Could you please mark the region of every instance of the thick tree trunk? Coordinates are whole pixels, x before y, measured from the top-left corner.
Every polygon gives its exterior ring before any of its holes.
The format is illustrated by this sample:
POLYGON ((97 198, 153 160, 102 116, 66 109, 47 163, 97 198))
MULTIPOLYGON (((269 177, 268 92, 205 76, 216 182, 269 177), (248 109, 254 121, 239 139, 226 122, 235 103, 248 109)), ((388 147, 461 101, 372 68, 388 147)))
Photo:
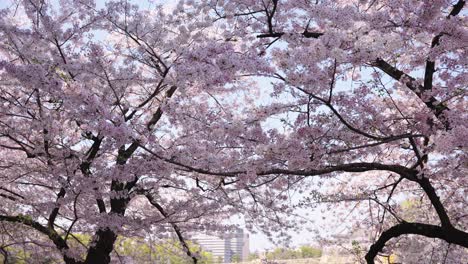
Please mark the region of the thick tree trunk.
MULTIPOLYGON (((108 264, 110 261, 110 255, 113 249, 114 244, 117 238, 117 233, 109 228, 98 229, 93 240, 93 244, 89 249, 86 257, 85 264, 108 264)), ((123 217, 127 208, 128 202, 131 200, 128 198, 120 198, 116 199, 111 199, 111 210, 110 215, 122 216, 123 217)), ((119 191, 125 189, 124 184, 113 180, 112 185, 112 190, 119 191)))
MULTIPOLYGON (((85 262, 85 264, 106 264, 110 263, 110 255, 113 249, 114 244, 117 238, 117 233, 108 228, 99 228, 96 232, 92 242, 92 246, 88 250, 85 262)), ((110 201, 111 208, 109 215, 124 217, 130 198, 128 197, 123 198, 112 198, 110 201)), ((124 165, 130 157, 139 146, 138 142, 133 142, 126 150, 123 145, 119 150, 119 154, 116 161, 118 165, 124 165)), ((111 181, 111 191, 120 192, 124 190, 129 191, 136 184, 137 178, 129 182, 123 182, 115 180, 111 181)))
POLYGON ((96 240, 95 238, 96 244, 90 247, 84 264, 106 264, 110 262, 110 255, 113 249, 113 246, 117 236, 114 232, 109 229, 103 230, 101 229, 96 232, 96 240))

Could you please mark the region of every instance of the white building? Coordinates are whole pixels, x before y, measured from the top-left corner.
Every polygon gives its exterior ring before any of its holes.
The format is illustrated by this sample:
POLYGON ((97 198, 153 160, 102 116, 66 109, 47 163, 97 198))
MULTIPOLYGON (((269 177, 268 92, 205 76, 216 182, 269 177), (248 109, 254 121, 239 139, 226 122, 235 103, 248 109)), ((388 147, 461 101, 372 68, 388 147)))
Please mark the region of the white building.
POLYGON ((200 233, 191 238, 198 243, 202 247, 204 251, 210 252, 214 257, 215 261, 219 260, 223 263, 231 262, 236 260, 243 261, 247 260, 249 253, 249 235, 241 229, 236 230, 238 231, 223 234, 219 236, 213 236, 201 234, 200 233))

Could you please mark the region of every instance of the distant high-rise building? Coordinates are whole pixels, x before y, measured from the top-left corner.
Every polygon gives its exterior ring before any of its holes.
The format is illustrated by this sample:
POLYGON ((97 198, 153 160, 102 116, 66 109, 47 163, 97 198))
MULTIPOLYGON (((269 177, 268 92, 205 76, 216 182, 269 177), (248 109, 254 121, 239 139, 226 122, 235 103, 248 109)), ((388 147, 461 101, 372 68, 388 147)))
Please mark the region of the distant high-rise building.
POLYGON ((249 235, 241 229, 237 229, 236 231, 223 234, 219 236, 215 236, 200 234, 195 235, 192 239, 198 243, 205 251, 209 252, 213 255, 215 260, 219 260, 223 263, 231 262, 238 260, 242 261, 247 260, 249 253, 249 235))

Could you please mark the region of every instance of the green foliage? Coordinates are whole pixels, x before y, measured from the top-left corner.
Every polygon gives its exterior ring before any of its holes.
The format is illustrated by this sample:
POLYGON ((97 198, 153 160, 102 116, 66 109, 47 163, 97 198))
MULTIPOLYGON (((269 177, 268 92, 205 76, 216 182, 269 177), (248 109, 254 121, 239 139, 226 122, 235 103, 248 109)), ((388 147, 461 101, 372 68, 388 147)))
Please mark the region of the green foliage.
POLYGON ((0 263, 15 264, 27 264, 31 263, 46 264, 53 264, 62 263, 55 259, 51 256, 47 256, 41 255, 40 257, 40 261, 37 260, 38 254, 33 254, 29 251, 20 246, 10 246, 2 248, 2 254, 0 254, 0 263), (7 255, 7 259, 6 261, 4 253, 8 254, 7 255))
MULTIPOLYGON (((182 248, 179 242, 169 240, 156 243, 152 243, 140 238, 127 238, 119 237, 115 245, 115 250, 118 255, 132 258, 139 263, 160 263, 183 264, 193 263, 182 249, 182 248)), ((189 242, 189 247, 192 253, 200 255, 198 264, 209 264, 214 263, 212 254, 202 251, 198 245, 189 242)))
POLYGON ((300 254, 299 252, 291 249, 283 248, 277 248, 272 251, 273 252, 268 252, 266 255, 267 259, 295 259, 299 258, 300 254))
MULTIPOLYGON (((130 260, 134 263, 144 264, 157 263, 188 264, 193 262, 186 254, 178 241, 169 240, 154 242, 148 241, 142 238, 132 237, 122 237, 118 237, 114 247, 114 259, 120 259, 123 263, 130 260)), ((8 251, 8 259, 6 263, 3 256, 0 253, 0 263, 23 264, 38 262, 33 253, 18 246, 11 246, 4 249, 8 251)), ((88 247, 93 237, 88 234, 70 234, 67 240, 68 245, 72 248, 81 248, 88 247)), ((190 242, 187 242, 192 253, 197 254, 199 259, 198 263, 203 264, 214 264, 214 258, 211 253, 203 251, 200 246, 190 242)), ((62 263, 61 259, 47 258, 43 256, 40 263, 45 264, 62 263)), ((86 257, 83 250, 82 258, 86 257)))
MULTIPOLYGON (((183 250, 181 245, 178 242, 170 240, 154 242, 150 242, 141 238, 133 237, 131 238, 118 236, 114 249, 118 256, 125 258, 131 258, 139 263, 156 263, 187 264, 192 262, 183 250)), ((214 262, 211 253, 203 251, 201 249, 198 245, 188 242, 191 252, 196 253, 200 255, 198 264, 210 264, 214 262)), ((91 241, 91 236, 87 234, 73 234, 69 240, 69 243, 74 246, 80 246, 77 244, 88 246, 91 241)))
POLYGON ((362 263, 363 255, 365 252, 361 247, 360 243, 357 241, 353 240, 351 244, 352 244, 352 254, 358 263, 362 263))
POLYGON ((27 264, 29 259, 30 259, 30 254, 21 248, 17 247, 8 247, 6 248, 2 249, 6 251, 8 255, 8 259, 6 261, 4 255, 0 255, 0 263, 25 264, 27 264))
POLYGON ((72 247, 78 247, 79 245, 83 245, 87 247, 91 241, 92 237, 90 235, 86 234, 82 234, 76 233, 78 234, 70 234, 68 240, 67 239, 68 244, 72 247))
POLYGON ((277 248, 273 250, 274 251, 266 253, 266 258, 271 260, 278 259, 290 259, 311 258, 316 258, 321 257, 322 253, 321 249, 314 248, 310 246, 301 246, 298 250, 283 248, 277 248))
POLYGON ((241 257, 238 255, 233 255, 231 259, 231 262, 237 263, 242 261, 241 257))
POLYGON ((310 246, 301 246, 299 249, 299 250, 301 253, 301 257, 304 258, 318 258, 322 256, 322 250, 317 248, 314 248, 310 246))
POLYGON ((19 214, 18 217, 19 220, 24 223, 31 223, 33 219, 32 218, 31 216, 27 215, 19 214))
POLYGON ((422 204, 422 202, 416 199, 407 199, 400 203, 401 213, 402 218, 410 222, 417 221, 417 216, 421 213, 422 213, 423 208, 421 208, 422 204))
POLYGON ((260 258, 259 254, 257 253, 259 252, 253 252, 255 253, 251 253, 248 255, 248 259, 246 260, 251 261, 256 260, 260 258))
POLYGON ((361 248, 360 245, 358 241, 353 240, 352 243, 352 247, 354 252, 359 252, 357 253, 361 252, 361 248))

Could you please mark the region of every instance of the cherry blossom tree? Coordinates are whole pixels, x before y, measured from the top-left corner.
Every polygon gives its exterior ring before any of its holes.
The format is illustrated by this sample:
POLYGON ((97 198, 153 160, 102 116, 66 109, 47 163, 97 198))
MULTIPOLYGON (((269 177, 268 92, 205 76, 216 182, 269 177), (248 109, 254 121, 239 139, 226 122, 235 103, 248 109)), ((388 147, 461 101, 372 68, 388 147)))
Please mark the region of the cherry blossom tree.
POLYGON ((258 154, 263 165, 267 159, 276 170, 257 169, 257 176, 272 175, 266 182, 280 190, 300 182, 302 191, 313 190, 306 201, 360 203, 369 201, 368 214, 360 224, 375 230, 374 240, 365 257, 367 263, 372 263, 385 246, 403 235, 413 234, 445 241, 446 245, 420 246, 418 258, 422 258, 427 249, 428 262, 446 262, 447 258, 460 263, 467 259, 466 206, 466 110, 466 18, 463 11, 465 1, 273 1, 229 1, 207 2, 227 30, 224 34, 229 40, 238 41, 250 36, 259 53, 275 67, 275 72, 266 76, 272 79, 274 90, 272 94, 279 101, 266 107, 267 116, 281 116, 289 131, 287 135, 268 132, 270 144, 258 154), (416 217, 406 218, 398 207, 402 197, 417 197, 421 199, 421 210, 416 217), (325 193, 303 182, 315 175, 334 175, 340 182, 332 181, 325 193))
POLYGON ((255 226, 270 234, 273 229, 282 228, 280 234, 287 237, 285 229, 302 223, 294 214, 297 207, 309 208, 317 203, 338 204, 359 213, 354 222, 367 229, 372 240, 365 257, 366 263, 374 263, 380 253, 405 255, 404 248, 416 247, 420 254, 414 257, 432 262, 457 261, 467 259, 466 140, 467 33, 464 1, 366 0, 313 1, 271 0, 180 1, 170 8, 157 5, 147 9, 126 1, 108 1, 103 8, 88 0, 51 2, 40 0, 15 1, 1 11, 0 30, 3 41, 0 45, 1 102, 0 121, 0 187, 2 235, 8 233, 23 234, 22 241, 13 235, 8 237, 11 243, 35 244, 42 250, 61 257, 65 263, 108 263, 116 259, 113 248, 118 236, 145 236, 148 232, 162 238, 171 234, 178 239, 188 257, 196 264, 198 255, 190 250, 186 241, 188 231, 220 230, 226 227, 222 220, 238 213, 243 215, 248 227, 255 226), (74 243, 79 233, 94 235, 89 245, 74 243), (410 212, 401 206, 403 200, 418 201, 410 212), (290 197, 293 191, 301 194, 301 202, 290 197), (429 239, 425 244, 417 244, 419 236, 429 239))

